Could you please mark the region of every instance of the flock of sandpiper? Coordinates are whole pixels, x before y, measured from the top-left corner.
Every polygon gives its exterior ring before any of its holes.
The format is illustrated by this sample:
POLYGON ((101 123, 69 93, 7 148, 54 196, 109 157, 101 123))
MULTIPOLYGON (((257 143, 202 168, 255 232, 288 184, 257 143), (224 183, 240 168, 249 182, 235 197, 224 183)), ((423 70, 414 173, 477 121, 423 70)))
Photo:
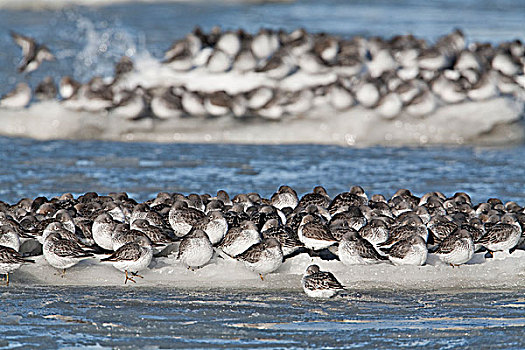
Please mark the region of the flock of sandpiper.
MULTIPOLYGON (((419 117, 429 115, 441 106, 469 101, 480 101, 503 95, 521 99, 525 96, 525 45, 519 40, 500 43, 497 47, 489 43, 468 43, 460 29, 443 36, 433 44, 412 35, 398 35, 388 39, 377 37, 366 38, 359 36, 345 39, 323 33, 310 33, 301 28, 290 32, 262 29, 254 35, 241 30, 227 32, 215 27, 208 34, 197 28, 182 39, 176 41, 165 53, 162 65, 175 73, 200 72, 205 76, 221 75, 225 79, 229 75, 241 80, 249 73, 264 78, 263 83, 248 90, 231 93, 224 89, 213 91, 190 90, 186 81, 171 81, 168 75, 160 85, 154 85, 145 78, 128 80, 129 76, 138 73, 132 58, 124 57, 117 63, 113 77, 94 77, 86 83, 80 83, 68 76, 62 77, 57 88, 53 77, 48 76, 35 88, 34 95, 40 100, 59 99, 62 106, 77 111, 102 112, 132 120, 147 118, 167 119, 188 116, 233 116, 238 118, 255 117, 277 120, 285 116, 301 116, 317 106, 330 106, 335 113, 360 105, 388 119, 403 114, 419 117), (290 90, 283 87, 285 81, 300 74, 304 75, 305 86, 290 90)), ((19 67, 20 72, 30 73, 38 68, 43 61, 56 60, 50 49, 31 38, 12 32, 13 39, 22 48, 23 58, 19 67)), ((0 108, 24 108, 31 102, 33 92, 27 83, 21 81, 14 90, 0 98, 0 108)), ((197 75, 186 79, 200 79, 197 75)))
MULTIPOLYGON (((242 261, 247 268, 262 276, 277 271, 284 261, 299 254, 307 254, 325 259, 336 259, 346 266, 361 264, 425 265, 429 251, 447 264, 454 266, 468 263, 476 252, 485 251, 488 258, 493 252, 525 249, 523 229, 525 224, 525 209, 514 202, 503 203, 500 199, 492 198, 475 205, 468 194, 460 192, 448 197, 439 192, 431 192, 419 197, 402 188, 389 199, 377 193, 369 198, 361 187, 356 186, 331 198, 321 185, 301 197, 290 186, 282 186, 268 199, 256 193, 238 194, 232 198, 222 189, 215 196, 161 192, 154 198, 139 204, 125 193, 111 193, 103 196, 90 191, 76 198, 69 193, 50 199, 44 197, 24 198, 13 204, 0 202, 0 274, 4 274, 9 285, 9 274, 25 264, 34 262, 30 257, 41 254, 50 265, 63 272, 85 259, 99 259, 101 263, 109 263, 126 274, 124 283, 135 280, 166 247, 178 242, 177 263, 195 270, 209 263, 213 256, 242 261)), ((316 264, 307 267, 301 282, 305 292, 312 297, 331 297, 343 290, 343 285, 329 272, 320 270, 316 264)))

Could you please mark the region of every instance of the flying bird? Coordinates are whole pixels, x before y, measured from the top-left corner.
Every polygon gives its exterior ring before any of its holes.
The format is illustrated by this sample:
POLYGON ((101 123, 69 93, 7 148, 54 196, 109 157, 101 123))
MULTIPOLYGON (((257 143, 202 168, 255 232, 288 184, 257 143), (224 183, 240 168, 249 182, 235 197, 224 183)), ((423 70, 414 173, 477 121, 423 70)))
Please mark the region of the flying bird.
POLYGON ((36 70, 44 60, 50 61, 54 61, 55 57, 46 46, 38 43, 32 38, 11 31, 10 34, 16 44, 22 48, 23 57, 19 66, 18 67, 18 73, 29 73, 36 70))

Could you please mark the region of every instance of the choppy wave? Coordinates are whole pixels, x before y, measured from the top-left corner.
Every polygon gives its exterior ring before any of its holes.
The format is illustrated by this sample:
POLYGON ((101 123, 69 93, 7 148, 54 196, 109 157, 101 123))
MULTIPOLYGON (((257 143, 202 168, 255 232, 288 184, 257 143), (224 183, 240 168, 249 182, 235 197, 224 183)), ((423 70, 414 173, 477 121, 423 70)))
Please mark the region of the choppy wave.
POLYGON ((163 348, 206 348, 213 347, 238 348, 291 349, 316 347, 335 348, 348 348, 349 344, 361 348, 428 347, 440 348, 497 346, 519 348, 522 343, 524 316, 524 299, 520 290, 506 291, 492 290, 488 292, 472 291, 446 293, 385 291, 374 292, 361 301, 331 300, 320 302, 292 291, 267 292, 255 290, 215 290, 196 291, 171 288, 151 288, 79 287, 75 288, 53 287, 13 287, 2 292, 3 309, 0 313, 0 347, 48 347, 101 349, 158 347, 163 348))

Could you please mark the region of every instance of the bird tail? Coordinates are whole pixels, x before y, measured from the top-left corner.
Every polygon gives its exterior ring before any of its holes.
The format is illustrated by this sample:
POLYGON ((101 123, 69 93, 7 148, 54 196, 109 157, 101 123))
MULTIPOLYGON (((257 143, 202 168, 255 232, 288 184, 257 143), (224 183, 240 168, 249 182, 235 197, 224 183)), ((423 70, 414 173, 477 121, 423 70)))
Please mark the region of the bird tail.
POLYGON ((389 254, 390 250, 390 248, 384 247, 380 247, 379 249, 383 252, 387 254, 389 254))
POLYGON ((113 255, 110 256, 99 260, 102 262, 108 262, 115 261, 115 256, 113 255))
MULTIPOLYGON (((379 259, 382 260, 386 261, 389 260, 389 257, 384 255, 379 254, 379 259)), ((382 251, 385 251, 383 250, 387 248, 381 248, 382 251)))

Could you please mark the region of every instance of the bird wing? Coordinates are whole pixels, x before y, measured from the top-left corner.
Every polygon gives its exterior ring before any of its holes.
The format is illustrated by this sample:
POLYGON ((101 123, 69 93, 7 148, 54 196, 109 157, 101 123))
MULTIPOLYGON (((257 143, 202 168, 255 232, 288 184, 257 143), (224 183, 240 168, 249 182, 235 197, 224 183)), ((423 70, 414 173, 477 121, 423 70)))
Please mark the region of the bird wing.
POLYGON ((382 248, 381 250, 385 252, 389 255, 393 257, 402 258, 404 258, 409 251, 411 247, 410 243, 404 240, 402 240, 392 246, 393 247, 387 248, 382 248))
POLYGON ((505 240, 509 237, 512 232, 512 225, 499 223, 490 228, 488 232, 478 240, 479 241, 475 243, 485 244, 494 241, 499 242, 505 240))
POLYGON ((29 55, 29 53, 35 49, 35 41, 32 39, 28 37, 19 34, 15 32, 11 31, 11 36, 17 45, 21 47, 22 49, 23 56, 25 57, 29 55))
POLYGON ((332 273, 323 271, 321 271, 314 274, 305 277, 304 282, 305 286, 309 289, 319 289, 323 290, 332 289, 344 289, 344 287, 335 277, 332 273))
POLYGON ((184 239, 180 242, 178 250, 177 259, 180 259, 182 251, 186 250, 190 245, 191 243, 191 238, 192 237, 184 239))
POLYGON ((239 227, 233 227, 229 230, 228 230, 226 234, 220 244, 219 247, 223 247, 228 246, 232 244, 236 241, 241 234, 241 232, 240 234, 241 228, 239 227))
POLYGON ((273 227, 261 233, 264 238, 274 238, 278 240, 283 247, 291 247, 300 246, 304 244, 300 241, 296 233, 288 227, 282 226, 277 227, 273 227))
POLYGON ((344 192, 339 194, 338 194, 330 203, 328 208, 329 212, 335 212, 335 210, 341 207, 348 206, 358 206, 362 204, 364 204, 362 198, 352 193, 348 192, 344 192))
POLYGON ((455 231, 458 227, 457 225, 451 222, 445 222, 433 225, 432 226, 431 231, 434 236, 439 239, 443 239, 455 231))
POLYGON ((15 250, 9 247, 1 246, 0 247, 0 263, 12 264, 28 262, 34 263, 34 260, 24 259, 22 255, 15 250))
POLYGON ((411 226, 407 225, 403 225, 398 227, 391 230, 388 239, 384 242, 379 244, 380 246, 384 246, 389 245, 404 239, 411 236, 413 233, 414 235, 414 230, 411 226))
POLYGON ((205 215, 203 212, 197 209, 193 208, 188 208, 184 213, 184 218, 185 222, 192 225, 195 224, 202 219, 205 215))
POLYGON ((483 231, 471 225, 467 224, 463 224, 460 229, 464 229, 468 231, 471 235, 474 241, 477 241, 477 239, 481 238, 482 234, 483 236, 483 231))
POLYGON ((332 241, 336 241, 336 240, 330 232, 328 228, 325 226, 321 224, 315 223, 309 223, 305 225, 304 226, 302 230, 304 236, 308 238, 321 240, 332 241))
POLYGON ((64 240, 66 239, 61 239, 54 242, 50 249, 57 255, 63 257, 73 257, 77 258, 86 257, 90 257, 94 255, 85 251, 76 243, 74 241, 64 240))
POLYGON ((51 53, 47 47, 43 46, 41 46, 36 55, 36 59, 40 61, 48 60, 49 61, 53 61, 55 60, 55 56, 51 53))
POLYGON ((301 198, 299 202, 298 207, 303 207, 305 208, 312 204, 325 208, 330 204, 330 199, 320 194, 316 193, 307 193, 301 198))
POLYGON ((135 243, 127 243, 116 250, 113 254, 108 257, 100 260, 103 261, 125 261, 136 260, 140 258, 141 252, 140 246, 135 243))
POLYGON ((92 222, 88 221, 80 221, 75 224, 76 230, 79 230, 83 236, 87 238, 91 238, 93 237, 92 232, 92 222))
POLYGON ((361 241, 362 244, 358 244, 357 247, 358 252, 361 257, 369 259, 380 260, 388 260, 388 258, 383 256, 379 254, 373 245, 367 240, 363 238, 361 241))
POLYGON ((175 240, 171 237, 164 231, 160 228, 156 227, 157 226, 148 225, 148 228, 146 234, 154 243, 170 243, 174 241, 175 240))
POLYGON ((196 223, 193 225, 192 225, 194 229, 200 229, 204 231, 206 231, 205 230, 207 226, 210 221, 210 218, 207 216, 205 216, 196 223))
POLYGON ((278 56, 274 56, 262 67, 257 69, 258 72, 263 72, 271 70, 279 67, 282 63, 282 59, 278 56))
POLYGON ((452 234, 448 236, 438 245, 438 246, 434 253, 437 254, 448 254, 452 252, 454 250, 456 241, 457 240, 456 235, 452 234))
POLYGON ((266 246, 264 243, 260 243, 252 246, 247 250, 236 257, 238 260, 245 261, 249 263, 255 263, 260 260, 259 259, 261 255, 266 248, 266 246))

